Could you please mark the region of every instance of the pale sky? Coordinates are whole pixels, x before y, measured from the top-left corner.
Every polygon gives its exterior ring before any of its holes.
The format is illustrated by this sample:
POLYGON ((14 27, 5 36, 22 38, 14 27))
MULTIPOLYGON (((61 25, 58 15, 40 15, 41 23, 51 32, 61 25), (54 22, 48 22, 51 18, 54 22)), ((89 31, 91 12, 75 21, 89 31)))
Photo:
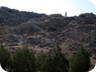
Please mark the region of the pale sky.
POLYGON ((0 0, 0 6, 5 6, 11 8, 17 9, 21 11, 23 10, 24 11, 31 11, 39 13, 51 14, 58 13, 64 15, 65 15, 65 12, 67 12, 68 16, 80 15, 78 14, 89 12, 87 13, 94 12, 92 13, 96 14, 96 0, 0 0))

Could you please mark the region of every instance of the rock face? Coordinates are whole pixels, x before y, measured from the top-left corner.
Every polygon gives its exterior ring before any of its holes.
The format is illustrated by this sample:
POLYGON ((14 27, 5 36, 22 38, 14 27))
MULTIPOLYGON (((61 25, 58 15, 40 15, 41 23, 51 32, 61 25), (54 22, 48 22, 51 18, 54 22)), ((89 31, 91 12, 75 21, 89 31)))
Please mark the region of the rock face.
POLYGON ((11 26, 15 26, 27 21, 32 18, 38 18, 42 16, 43 15, 45 14, 39 14, 32 12, 19 11, 14 9, 10 9, 6 7, 1 7, 0 10, 0 23, 3 25, 11 26))
POLYGON ((22 38, 16 35, 12 34, 8 34, 8 36, 7 34, 4 40, 5 42, 10 43, 15 43, 22 42, 24 40, 22 38))
POLYGON ((66 48, 66 46, 70 50, 74 49, 74 50, 80 46, 78 45, 84 45, 84 47, 90 50, 94 49, 95 51, 96 49, 96 15, 95 15, 92 13, 88 13, 82 14, 78 16, 69 17, 65 17, 59 14, 47 15, 43 14, 39 14, 31 12, 25 12, 12 9, 7 8, 5 7, 1 7, 0 10, 0 25, 6 27, 5 29, 7 29, 6 36, 5 34, 3 42, 12 43, 18 43, 22 41, 32 44, 33 46, 37 46, 43 48, 48 48, 53 47, 56 42, 59 42, 62 47, 62 48, 66 48))
POLYGON ((18 34, 22 35, 23 34, 33 34, 38 32, 42 30, 41 29, 38 25, 35 24, 37 23, 33 23, 29 21, 24 23, 23 23, 17 26, 14 30, 15 33, 18 34))

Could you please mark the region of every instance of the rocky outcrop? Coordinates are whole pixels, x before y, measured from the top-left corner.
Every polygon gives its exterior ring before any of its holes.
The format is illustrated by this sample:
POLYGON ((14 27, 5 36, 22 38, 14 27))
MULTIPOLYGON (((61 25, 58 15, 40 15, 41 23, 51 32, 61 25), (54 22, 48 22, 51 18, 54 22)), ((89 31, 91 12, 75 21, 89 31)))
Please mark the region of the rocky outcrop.
POLYGON ((27 21, 32 18, 39 18, 45 14, 39 14, 32 12, 21 11, 13 9, 12 9, 5 7, 0 7, 0 24, 10 26, 16 26, 22 23, 27 21))
POLYGON ((68 47, 70 51, 71 50, 76 50, 79 46, 83 44, 86 49, 91 49, 89 50, 95 49, 96 51, 96 15, 92 13, 88 13, 82 14, 78 16, 69 17, 65 17, 59 14, 47 15, 43 14, 39 14, 31 12, 24 12, 12 9, 7 8, 5 7, 1 7, 0 10, 0 25, 5 26, 9 29, 8 30, 5 37, 4 38, 3 42, 9 42, 13 43, 16 42, 18 43, 22 41, 22 42, 26 42, 32 44, 33 46, 37 46, 43 48, 49 48, 53 47, 56 42, 59 42, 62 46, 62 48, 64 48, 68 47))

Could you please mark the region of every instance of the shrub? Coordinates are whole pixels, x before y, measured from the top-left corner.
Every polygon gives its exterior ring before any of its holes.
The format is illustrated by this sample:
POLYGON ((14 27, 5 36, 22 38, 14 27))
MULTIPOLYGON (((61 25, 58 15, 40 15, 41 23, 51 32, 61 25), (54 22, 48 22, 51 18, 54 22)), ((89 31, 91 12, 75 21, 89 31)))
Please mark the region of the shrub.
POLYGON ((6 70, 11 70, 12 61, 10 53, 6 50, 8 49, 5 49, 3 45, 0 45, 0 63, 2 67, 6 70))
POLYGON ((45 60, 42 65, 44 65, 42 67, 42 71, 40 72, 68 72, 69 67, 67 59, 63 56, 65 55, 61 53, 61 50, 59 46, 57 44, 56 48, 53 49, 49 51, 48 55, 46 56, 45 60))
POLYGON ((41 52, 37 54, 36 58, 37 60, 36 61, 37 71, 38 71, 42 72, 43 66, 46 56, 46 55, 42 50, 41 52))
POLYGON ((71 57, 70 62, 70 72, 85 72, 89 71, 90 63, 90 59, 89 54, 85 51, 83 47, 79 49, 78 48, 77 54, 75 54, 71 57))
POLYGON ((33 51, 29 50, 27 46, 17 51, 13 57, 13 61, 14 67, 13 72, 36 72, 35 58, 33 51))

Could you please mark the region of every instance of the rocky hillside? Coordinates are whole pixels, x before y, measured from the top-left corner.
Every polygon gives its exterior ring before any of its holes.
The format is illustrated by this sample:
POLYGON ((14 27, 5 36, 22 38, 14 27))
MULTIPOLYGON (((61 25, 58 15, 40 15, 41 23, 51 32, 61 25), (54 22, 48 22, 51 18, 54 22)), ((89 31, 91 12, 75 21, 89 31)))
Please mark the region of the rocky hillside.
POLYGON ((33 12, 19 11, 14 9, 10 9, 6 7, 0 7, 0 24, 10 26, 16 26, 20 24, 29 20, 30 19, 34 18, 38 18, 42 16, 43 15, 45 14, 38 14, 33 12))
POLYGON ((96 53, 96 15, 92 14, 94 13, 89 13, 81 14, 78 16, 69 17, 65 17, 59 14, 54 14, 50 15, 40 14, 32 12, 28 12, 20 11, 14 9, 10 9, 6 7, 1 7, 0 10, 0 42, 1 42, 10 48, 12 47, 13 50, 13 48, 17 48, 23 43, 27 43, 31 45, 31 46, 39 49, 40 48, 44 49, 53 48, 54 44, 57 42, 59 42, 63 50, 67 49, 69 51, 74 51, 82 45, 88 50, 93 53, 96 53))

